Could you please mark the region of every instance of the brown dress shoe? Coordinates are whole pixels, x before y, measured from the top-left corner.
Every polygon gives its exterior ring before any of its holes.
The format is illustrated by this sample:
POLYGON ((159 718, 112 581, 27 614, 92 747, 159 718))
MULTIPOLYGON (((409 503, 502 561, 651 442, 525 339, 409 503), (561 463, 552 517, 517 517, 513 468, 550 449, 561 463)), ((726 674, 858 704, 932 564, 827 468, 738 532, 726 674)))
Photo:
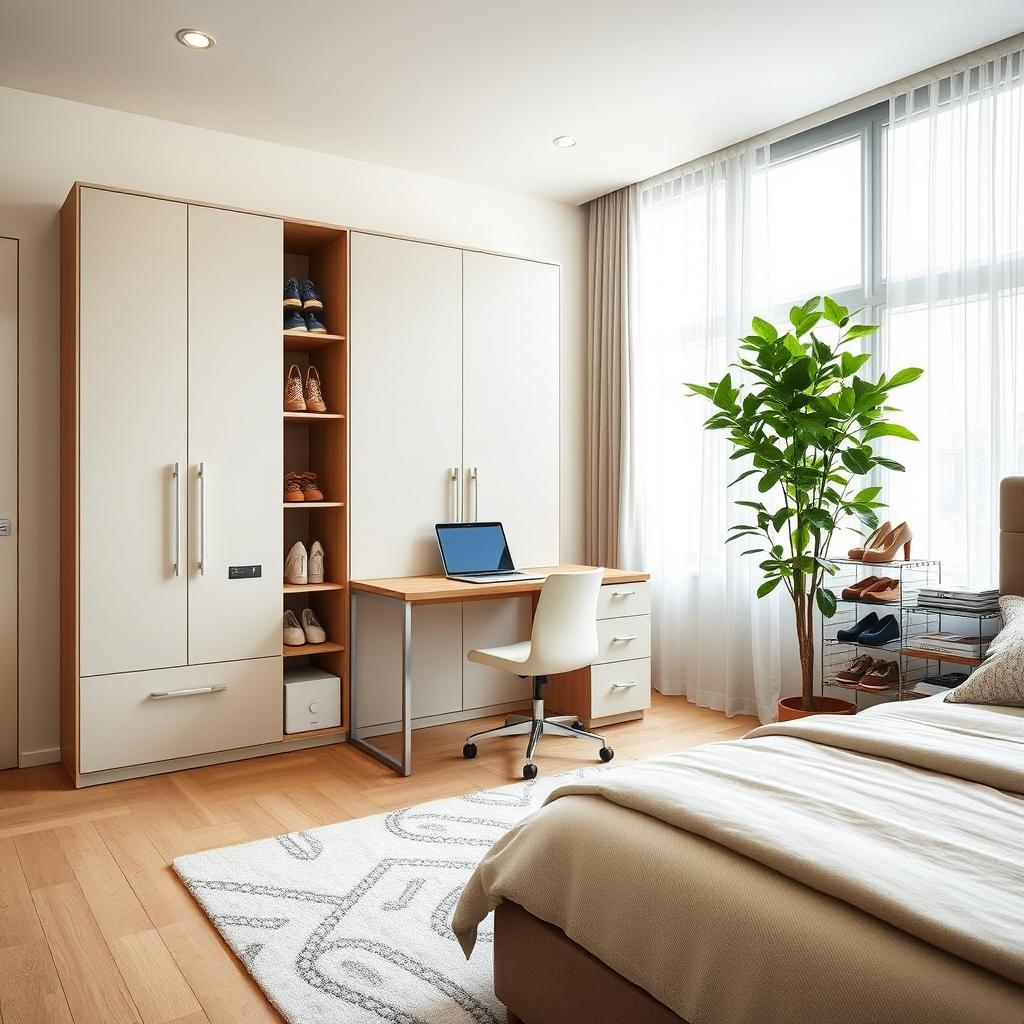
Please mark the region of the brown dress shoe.
POLYGON ((304 398, 302 374, 297 364, 293 364, 289 369, 284 392, 284 412, 302 412, 308 409, 304 398))
POLYGON ((860 600, 864 592, 879 583, 884 578, 876 576, 869 576, 842 590, 841 595, 844 600, 860 600))
POLYGON ((898 663, 894 661, 886 661, 878 660, 870 672, 862 678, 860 684, 866 690, 888 690, 900 685, 900 669, 898 663))
POLYGON ((305 386, 305 406, 309 411, 317 413, 327 413, 327 407, 323 395, 321 383, 318 372, 314 366, 310 366, 307 371, 305 386))
POLYGON ((901 598, 901 586, 898 579, 890 577, 880 577, 876 583, 862 592, 859 600, 882 603, 898 603, 901 598))
POLYGON ((308 471, 299 474, 299 483, 304 501, 324 501, 324 496, 318 485, 317 474, 308 471))
POLYGON ((875 666, 875 660, 867 655, 861 655, 852 661, 847 668, 837 673, 836 682, 840 685, 851 687, 859 685, 861 681, 875 666))
POLYGON ((300 474, 294 472, 290 472, 285 475, 283 500, 286 502, 300 502, 305 500, 301 484, 300 474))

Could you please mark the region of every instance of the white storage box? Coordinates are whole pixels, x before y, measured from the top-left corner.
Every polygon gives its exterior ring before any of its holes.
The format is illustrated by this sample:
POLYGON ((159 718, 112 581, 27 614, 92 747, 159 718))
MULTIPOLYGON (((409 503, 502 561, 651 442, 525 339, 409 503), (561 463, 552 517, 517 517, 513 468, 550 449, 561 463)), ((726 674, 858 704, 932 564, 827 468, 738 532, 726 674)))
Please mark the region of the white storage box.
POLYGON ((286 670, 284 674, 285 735, 341 726, 341 682, 340 677, 318 668, 310 666, 286 670))

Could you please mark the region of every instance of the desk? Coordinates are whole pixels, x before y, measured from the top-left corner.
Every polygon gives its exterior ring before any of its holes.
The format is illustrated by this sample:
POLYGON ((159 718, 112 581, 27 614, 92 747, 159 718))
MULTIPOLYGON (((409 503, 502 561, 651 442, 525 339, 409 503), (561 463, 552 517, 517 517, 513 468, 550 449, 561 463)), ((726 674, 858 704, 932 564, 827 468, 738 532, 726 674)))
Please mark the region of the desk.
MULTIPOLYGON (((543 586, 543 579, 497 584, 474 584, 438 576, 419 576, 351 581, 350 630, 350 743, 406 776, 412 774, 412 716, 411 705, 412 683, 412 611, 414 606, 472 602, 532 596, 535 603, 543 586), (357 718, 358 692, 356 665, 357 610, 360 600, 376 600, 400 605, 402 610, 402 757, 396 757, 361 736, 357 718)), ((649 578, 647 573, 606 569, 603 580, 604 585, 642 582, 649 578)), ((544 577, 556 572, 582 571, 592 567, 581 565, 564 565, 521 570, 544 577)))

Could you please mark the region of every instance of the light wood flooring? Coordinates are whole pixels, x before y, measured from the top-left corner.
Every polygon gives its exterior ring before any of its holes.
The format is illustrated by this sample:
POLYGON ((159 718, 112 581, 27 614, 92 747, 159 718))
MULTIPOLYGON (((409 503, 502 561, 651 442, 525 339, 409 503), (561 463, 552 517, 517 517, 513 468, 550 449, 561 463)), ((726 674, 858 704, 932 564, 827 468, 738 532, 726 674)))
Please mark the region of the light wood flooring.
MULTIPOLYGON (((5 1024, 56 1022, 83 1024, 231 1024, 280 1020, 168 866, 178 855, 309 828, 513 782, 520 777, 525 737, 503 739, 481 746, 476 761, 461 758, 462 737, 471 729, 498 723, 496 719, 417 731, 414 735, 414 775, 406 780, 346 744, 203 768, 77 791, 70 788, 59 766, 0 772, 0 1020, 5 1024)), ((702 743, 741 736, 757 722, 696 708, 682 698, 657 695, 645 721, 608 727, 605 733, 619 764, 702 743)), ((544 738, 537 755, 542 774, 553 774, 596 761, 596 747, 580 741, 544 738)))

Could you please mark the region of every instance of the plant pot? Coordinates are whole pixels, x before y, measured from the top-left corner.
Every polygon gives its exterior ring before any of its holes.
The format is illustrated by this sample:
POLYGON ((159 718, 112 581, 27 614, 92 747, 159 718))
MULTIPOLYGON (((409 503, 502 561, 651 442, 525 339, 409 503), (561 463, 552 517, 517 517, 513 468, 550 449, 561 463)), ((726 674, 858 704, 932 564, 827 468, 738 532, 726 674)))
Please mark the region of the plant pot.
POLYGON ((856 713, 856 704, 835 697, 814 697, 814 711, 805 711, 802 706, 802 697, 796 696, 782 699, 778 701, 778 721, 782 722, 795 720, 820 714, 851 715, 856 713))

